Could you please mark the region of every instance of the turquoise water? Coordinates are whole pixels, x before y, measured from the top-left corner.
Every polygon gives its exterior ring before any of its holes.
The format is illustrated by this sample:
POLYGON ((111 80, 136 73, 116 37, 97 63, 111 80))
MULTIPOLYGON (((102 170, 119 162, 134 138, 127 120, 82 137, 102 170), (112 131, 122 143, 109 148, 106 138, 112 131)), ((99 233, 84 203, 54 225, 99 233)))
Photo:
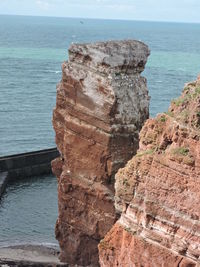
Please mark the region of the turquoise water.
POLYGON ((5 193, 0 201, 0 246, 11 245, 23 243, 40 243, 57 244, 54 235, 54 229, 57 216, 57 196, 56 187, 57 181, 54 176, 49 175, 47 176, 26 178, 13 183, 9 184, 5 193))
MULTIPOLYGON (((56 84, 61 78, 61 63, 67 59, 67 49, 72 42, 89 42, 114 39, 140 39, 150 46, 151 52, 144 74, 147 78, 151 101, 150 111, 152 116, 167 109, 171 99, 179 95, 185 82, 195 79, 200 70, 200 24, 161 23, 125 21, 91 20, 81 19, 83 24, 77 19, 12 16, 0 16, 0 155, 5 155, 47 148, 55 146, 54 141, 54 134, 51 123, 52 113, 56 97, 56 84)), ((56 178, 52 176, 47 176, 18 181, 10 185, 0 204, 0 244, 28 242, 39 242, 55 243, 54 232, 54 227, 57 215, 57 203, 56 178)))
POLYGON ((0 138, 1 142, 0 149, 0 155, 5 155, 46 148, 54 146, 54 134, 51 123, 52 111, 55 105, 56 91, 56 83, 61 79, 61 63, 67 59, 67 49, 72 42, 91 42, 99 40, 120 39, 136 39, 144 41, 151 48, 151 54, 144 74, 147 78, 151 101, 150 111, 152 116, 167 109, 171 99, 179 95, 185 82, 195 79, 200 69, 200 24, 161 23, 149 22, 94 20, 82 19, 83 24, 77 19, 15 16, 0 16, 0 138))

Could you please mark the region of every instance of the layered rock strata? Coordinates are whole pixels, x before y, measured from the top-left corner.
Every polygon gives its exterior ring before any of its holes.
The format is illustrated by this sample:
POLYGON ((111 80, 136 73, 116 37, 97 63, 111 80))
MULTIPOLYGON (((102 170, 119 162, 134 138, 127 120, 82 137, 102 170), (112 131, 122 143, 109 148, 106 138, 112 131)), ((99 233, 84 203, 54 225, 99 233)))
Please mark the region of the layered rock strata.
POLYGON ((160 114, 154 119, 147 120, 140 133, 140 138, 139 149, 137 153, 127 164, 125 168, 119 170, 116 176, 116 182, 115 187, 116 191, 115 202, 115 206, 121 217, 99 245, 100 255, 100 263, 102 267, 120 266, 127 267, 132 266, 155 267, 165 266, 166 267, 185 267, 200 266, 200 148, 200 78, 196 81, 186 85, 180 98, 173 100, 167 113, 160 114))
POLYGON ((56 237, 59 242, 61 250, 61 260, 74 264, 98 266, 98 244, 112 226, 116 220, 114 204, 114 182, 113 178, 117 170, 129 160, 138 149, 138 134, 144 122, 149 116, 149 99, 146 84, 146 79, 139 74, 144 70, 149 52, 148 47, 140 41, 114 41, 91 44, 73 44, 69 49, 69 61, 62 64, 62 79, 57 88, 57 100, 53 115, 53 124, 56 135, 56 143, 61 155, 52 164, 53 170, 58 179, 58 197, 59 215, 56 226, 56 237))

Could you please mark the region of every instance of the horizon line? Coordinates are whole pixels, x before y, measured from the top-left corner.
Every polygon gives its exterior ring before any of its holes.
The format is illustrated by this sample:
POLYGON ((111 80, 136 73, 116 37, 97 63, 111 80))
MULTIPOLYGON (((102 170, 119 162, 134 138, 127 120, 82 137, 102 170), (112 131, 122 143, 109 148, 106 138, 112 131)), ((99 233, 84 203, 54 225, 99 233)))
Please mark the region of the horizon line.
POLYGON ((165 21, 159 20, 154 20, 136 19, 131 19, 113 18, 103 18, 85 17, 78 17, 74 16, 76 17, 65 16, 67 17, 60 16, 42 15, 33 15, 15 14, 1 14, 0 12, 0 16, 13 16, 30 17, 36 17, 53 18, 57 18, 74 19, 78 19, 95 20, 102 20, 119 21, 129 21, 142 22, 146 22, 163 23, 170 23, 187 24, 200 24, 200 20, 199 22, 179 21, 173 21, 163 20, 165 21))

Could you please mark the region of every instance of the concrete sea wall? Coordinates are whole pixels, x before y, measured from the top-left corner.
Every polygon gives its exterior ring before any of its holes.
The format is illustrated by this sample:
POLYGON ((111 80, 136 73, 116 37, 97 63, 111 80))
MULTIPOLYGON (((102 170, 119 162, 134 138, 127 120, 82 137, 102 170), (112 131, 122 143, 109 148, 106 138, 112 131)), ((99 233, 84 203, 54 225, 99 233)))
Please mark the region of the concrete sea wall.
POLYGON ((48 149, 37 151, 13 155, 2 157, 0 157, 0 198, 4 191, 8 182, 10 181, 14 181, 14 180, 26 177, 42 175, 47 174, 52 172, 51 169, 51 161, 60 155, 56 148, 50 148, 52 149, 48 149))

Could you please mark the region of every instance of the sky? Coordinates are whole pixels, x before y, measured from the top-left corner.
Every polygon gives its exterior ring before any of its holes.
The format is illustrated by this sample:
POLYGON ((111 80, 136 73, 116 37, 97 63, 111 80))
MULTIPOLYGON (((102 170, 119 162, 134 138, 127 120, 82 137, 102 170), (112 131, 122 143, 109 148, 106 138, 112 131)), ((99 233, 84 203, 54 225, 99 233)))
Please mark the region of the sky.
POLYGON ((116 19, 135 20, 158 21, 192 22, 200 22, 200 0, 0 0, 0 14, 24 15, 43 16, 68 17, 91 18, 116 19))

